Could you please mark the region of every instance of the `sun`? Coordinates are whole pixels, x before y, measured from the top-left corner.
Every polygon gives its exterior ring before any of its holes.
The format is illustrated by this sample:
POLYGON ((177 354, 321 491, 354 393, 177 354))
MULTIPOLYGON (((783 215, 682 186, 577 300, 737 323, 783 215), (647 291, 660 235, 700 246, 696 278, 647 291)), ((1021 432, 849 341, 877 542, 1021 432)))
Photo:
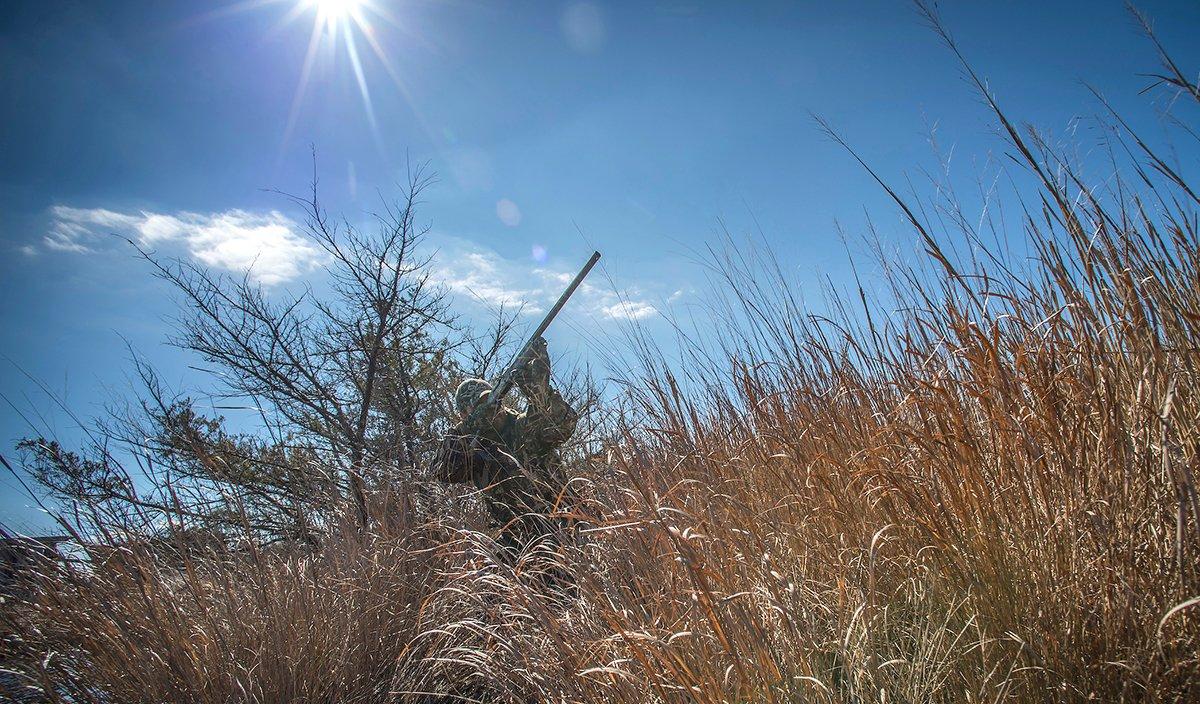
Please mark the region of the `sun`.
POLYGON ((294 131, 315 64, 320 60, 346 61, 350 67, 359 92, 367 121, 377 144, 383 149, 366 72, 365 58, 373 68, 382 68, 394 85, 411 105, 411 95, 400 73, 384 45, 384 37, 380 30, 383 24, 407 37, 428 41, 425 37, 394 14, 393 9, 402 5, 396 0, 240 0, 207 15, 213 17, 255 10, 268 6, 288 6, 276 28, 282 28, 298 21, 311 21, 311 31, 280 147, 284 148, 294 131), (360 52, 360 46, 365 43, 370 52, 360 52))
POLYGON ((360 8, 363 3, 362 0, 301 0, 307 5, 315 8, 319 16, 323 15, 326 20, 340 20, 349 16, 353 16, 360 8))
POLYGON ((321 45, 328 42, 336 53, 340 44, 352 68, 369 125, 378 143, 380 139, 370 93, 358 47, 359 41, 365 41, 392 81, 403 91, 403 85, 398 72, 382 46, 373 22, 380 19, 395 27, 403 28, 386 6, 386 0, 296 0, 293 10, 285 19, 285 23, 305 14, 313 15, 313 24, 308 48, 282 141, 287 142, 294 128, 316 56, 321 45))

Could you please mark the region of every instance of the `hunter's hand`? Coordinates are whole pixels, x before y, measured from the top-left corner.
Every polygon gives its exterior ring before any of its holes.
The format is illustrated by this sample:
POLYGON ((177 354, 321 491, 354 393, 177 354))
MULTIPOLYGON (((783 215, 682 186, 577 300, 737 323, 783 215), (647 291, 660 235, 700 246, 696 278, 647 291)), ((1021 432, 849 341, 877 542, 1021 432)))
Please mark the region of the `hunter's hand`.
POLYGON ((548 390, 550 379, 550 362, 547 347, 547 341, 540 336, 532 343, 528 356, 528 360, 522 368, 517 378, 518 383, 524 392, 528 393, 532 392, 541 394, 548 390))

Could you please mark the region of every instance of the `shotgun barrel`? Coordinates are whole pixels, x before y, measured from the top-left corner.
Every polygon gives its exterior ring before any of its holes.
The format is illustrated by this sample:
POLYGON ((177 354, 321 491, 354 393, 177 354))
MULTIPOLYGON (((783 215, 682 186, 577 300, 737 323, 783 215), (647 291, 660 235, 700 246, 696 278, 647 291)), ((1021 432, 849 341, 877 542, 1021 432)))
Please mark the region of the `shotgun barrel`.
POLYGON ((601 252, 595 250, 587 262, 571 282, 511 362, 496 381, 487 403, 492 404, 500 403, 513 385, 516 371, 528 361, 527 356, 535 341, 542 336, 569 299, 601 257, 601 252))

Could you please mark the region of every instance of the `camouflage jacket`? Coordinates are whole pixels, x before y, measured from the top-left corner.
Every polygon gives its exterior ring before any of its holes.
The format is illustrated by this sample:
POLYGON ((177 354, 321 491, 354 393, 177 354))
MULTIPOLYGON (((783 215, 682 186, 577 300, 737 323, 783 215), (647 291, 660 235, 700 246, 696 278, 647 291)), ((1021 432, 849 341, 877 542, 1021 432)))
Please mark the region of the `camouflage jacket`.
POLYGON ((528 410, 520 413, 505 407, 489 418, 478 421, 469 420, 460 423, 445 437, 438 465, 438 478, 445 482, 470 483, 482 490, 490 515, 504 527, 525 514, 534 513, 545 514, 561 508, 568 490, 557 451, 573 434, 578 418, 577 413, 565 402, 557 391, 552 389, 542 398, 530 398, 528 410))

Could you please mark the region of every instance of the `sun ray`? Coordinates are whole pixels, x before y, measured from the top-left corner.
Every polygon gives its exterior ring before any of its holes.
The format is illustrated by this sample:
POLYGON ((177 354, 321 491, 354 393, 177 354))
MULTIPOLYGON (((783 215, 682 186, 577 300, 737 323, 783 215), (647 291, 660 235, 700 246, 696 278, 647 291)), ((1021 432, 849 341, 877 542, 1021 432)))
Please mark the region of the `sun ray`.
POLYGON ((368 25, 359 25, 364 37, 392 82, 400 93, 420 127, 428 135, 436 134, 422 113, 418 110, 412 93, 375 34, 368 25))
POLYGON ((330 43, 327 55, 335 61, 338 57, 339 25, 344 25, 343 19, 342 15, 332 11, 326 13, 325 26, 330 43))
POLYGON ((230 15, 252 11, 270 4, 280 3, 287 0, 242 0, 242 1, 219 7, 196 14, 183 24, 187 26, 217 20, 230 15))
POLYGON ((365 30, 362 33, 370 46, 394 84, 400 91, 406 100, 411 105, 412 101, 412 97, 408 89, 398 71, 394 66, 382 46, 373 32, 365 30))
MULTIPOLYGON (((282 19, 270 29, 270 33, 280 31, 305 13, 312 13, 313 27, 279 147, 277 168, 281 165, 289 144, 296 132, 318 62, 323 65, 327 62, 339 63, 343 49, 352 70, 372 137, 381 157, 387 158, 367 72, 377 60, 409 109, 418 128, 428 136, 436 135, 429 123, 416 107, 413 93, 382 43, 375 24, 397 27, 406 36, 414 33, 399 20, 390 8, 383 6, 379 0, 291 0, 292 6, 282 19), (371 52, 359 51, 359 39, 365 40, 371 52)), ((235 7, 249 7, 289 0, 246 0, 235 7)), ((415 37, 422 42, 428 42, 426 37, 415 37)))
POLYGON ((287 13, 264 34, 263 39, 266 40, 272 39, 288 27, 301 16, 308 12, 309 8, 304 3, 295 3, 287 13))
POLYGON ((294 129, 298 116, 300 107, 309 79, 314 61, 318 50, 323 29, 321 22, 315 21, 301 73, 289 113, 281 145, 281 152, 286 146, 294 129))
POLYGON ((381 153, 384 151, 374 112, 374 108, 354 39, 353 33, 350 28, 350 22, 344 22, 343 26, 344 40, 347 47, 347 52, 355 75, 369 123, 377 147, 381 153))

